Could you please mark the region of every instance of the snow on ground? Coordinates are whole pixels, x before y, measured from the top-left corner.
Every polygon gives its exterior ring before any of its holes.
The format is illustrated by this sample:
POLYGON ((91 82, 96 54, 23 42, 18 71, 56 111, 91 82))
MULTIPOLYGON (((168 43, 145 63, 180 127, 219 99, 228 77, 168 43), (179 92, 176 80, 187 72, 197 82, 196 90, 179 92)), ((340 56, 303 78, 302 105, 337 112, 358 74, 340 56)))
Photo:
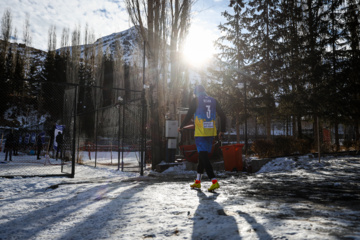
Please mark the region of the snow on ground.
MULTIPOLYGON (((55 158, 55 153, 50 152, 49 157, 41 156, 41 160, 37 160, 37 155, 31 155, 21 152, 16 156, 12 155, 12 161, 4 161, 5 157, 5 153, 0 152, 0 176, 21 176, 52 175, 71 174, 71 162, 67 161, 62 164, 60 160, 55 158)), ((120 153, 120 159, 117 152, 91 152, 91 153, 83 151, 77 156, 84 165, 95 167, 106 167, 102 170, 119 172, 117 170, 122 168, 123 165, 125 171, 127 170, 138 171, 139 167, 140 157, 139 152, 124 152, 124 154, 120 153)), ((94 176, 98 177, 96 169, 87 170, 86 176, 94 176), (96 174, 88 172, 90 171, 96 172, 94 173, 96 174)), ((76 168, 75 172, 76 176, 81 176, 82 168, 76 168)), ((102 174, 106 174, 106 172, 102 174)))
MULTIPOLYGON (((322 158, 320 162, 316 159, 305 156, 297 158, 278 158, 267 164, 257 174, 217 172, 221 187, 217 194, 207 192, 206 188, 211 185, 205 176, 202 182, 203 191, 189 190, 189 184, 194 180, 195 171, 186 171, 183 165, 173 167, 161 173, 146 170, 144 177, 136 173, 122 172, 104 165, 97 166, 77 165, 75 178, 54 177, 44 178, 37 177, 29 178, 0 178, 0 239, 360 239, 360 157, 347 156, 322 158)), ((0 174, 5 164, 0 164, 0 174)))

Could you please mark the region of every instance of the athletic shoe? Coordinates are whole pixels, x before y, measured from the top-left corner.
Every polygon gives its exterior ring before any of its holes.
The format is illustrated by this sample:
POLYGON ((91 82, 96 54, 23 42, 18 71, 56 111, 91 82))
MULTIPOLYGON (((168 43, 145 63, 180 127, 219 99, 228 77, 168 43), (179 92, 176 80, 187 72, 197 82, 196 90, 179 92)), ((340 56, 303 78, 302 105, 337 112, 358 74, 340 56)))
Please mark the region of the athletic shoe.
POLYGON ((209 191, 214 191, 216 189, 220 188, 220 186, 218 182, 216 181, 218 180, 214 180, 213 183, 208 190, 209 191))
POLYGON ((200 189, 201 187, 201 181, 200 180, 196 180, 193 182, 195 183, 189 186, 194 189, 197 188, 195 189, 200 189))

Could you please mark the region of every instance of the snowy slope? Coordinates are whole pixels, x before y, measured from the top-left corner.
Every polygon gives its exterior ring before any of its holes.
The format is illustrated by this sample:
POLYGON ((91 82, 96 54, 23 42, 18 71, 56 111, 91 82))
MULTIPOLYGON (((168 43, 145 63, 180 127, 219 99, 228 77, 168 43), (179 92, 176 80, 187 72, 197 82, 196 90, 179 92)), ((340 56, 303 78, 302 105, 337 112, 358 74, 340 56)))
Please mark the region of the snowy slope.
MULTIPOLYGON (((99 54, 98 50, 101 49, 103 54, 109 53, 112 54, 115 52, 116 46, 116 41, 120 44, 122 51, 122 56, 123 60, 127 63, 132 63, 133 59, 137 53, 136 52, 139 47, 140 36, 136 26, 132 27, 132 28, 105 36, 98 39, 93 43, 86 45, 80 45, 81 53, 80 58, 84 58, 84 52, 85 48, 89 48, 94 47, 96 50, 96 54, 99 54)), ((60 48, 55 51, 60 51, 64 50, 64 48, 60 48)), ((71 53, 71 47, 65 47, 65 49, 69 49, 71 53)), ((140 48, 142 48, 142 44, 140 44, 140 48)))

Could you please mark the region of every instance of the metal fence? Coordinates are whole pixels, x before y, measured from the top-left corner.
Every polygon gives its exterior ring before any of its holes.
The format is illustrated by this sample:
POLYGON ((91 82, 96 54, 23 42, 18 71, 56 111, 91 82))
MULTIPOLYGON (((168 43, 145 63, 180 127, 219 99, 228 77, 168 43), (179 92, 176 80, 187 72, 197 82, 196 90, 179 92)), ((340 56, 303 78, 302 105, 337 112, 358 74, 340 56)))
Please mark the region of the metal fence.
POLYGON ((80 103, 78 114, 78 132, 76 142, 77 154, 77 163, 95 167, 106 167, 123 171, 141 172, 141 168, 146 168, 146 162, 140 160, 145 158, 145 151, 141 149, 144 138, 142 134, 142 112, 143 108, 141 91, 127 91, 120 89, 110 89, 106 90, 99 88, 94 88, 95 94, 98 98, 95 98, 94 109, 89 109, 85 103, 80 103))
POLYGON ((58 155, 56 159, 56 145, 54 135, 54 128, 55 124, 63 125, 64 122, 71 122, 74 116, 74 111, 67 115, 63 115, 63 103, 65 98, 61 94, 68 86, 61 84, 41 82, 21 81, 16 81, 17 85, 22 87, 14 91, 8 91, 6 97, 1 98, 0 107, 0 130, 1 140, 0 144, 1 148, 0 159, 0 176, 4 177, 21 176, 73 176, 74 172, 74 163, 72 160, 72 153, 71 141, 73 136, 70 132, 71 126, 68 125, 64 130, 64 141, 62 149, 59 148, 58 155))
POLYGON ((35 86, 31 94, 10 94, 0 102, 0 146, 1 150, 0 157, 0 177, 27 176, 63 176, 74 177, 76 173, 76 167, 80 164, 96 167, 104 167, 124 171, 135 171, 141 173, 146 166, 145 157, 145 137, 142 130, 144 106, 142 91, 107 88, 91 86, 81 86, 77 84, 21 81, 22 85, 31 85, 35 86), (57 136, 58 131, 62 132, 62 143, 58 143, 57 136))

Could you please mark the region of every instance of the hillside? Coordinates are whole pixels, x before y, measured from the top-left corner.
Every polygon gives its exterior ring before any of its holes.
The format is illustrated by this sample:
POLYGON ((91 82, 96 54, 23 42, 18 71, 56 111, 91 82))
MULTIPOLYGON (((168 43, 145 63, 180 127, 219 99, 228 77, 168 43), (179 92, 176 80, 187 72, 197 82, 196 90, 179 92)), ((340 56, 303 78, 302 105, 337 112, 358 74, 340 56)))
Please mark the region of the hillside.
MULTIPOLYGON (((92 44, 84 45, 80 45, 81 53, 80 58, 83 58, 85 47, 90 48, 95 47, 96 51, 100 48, 102 48, 103 55, 107 53, 113 54, 116 50, 116 42, 119 42, 122 50, 122 55, 123 61, 130 64, 136 54, 136 50, 138 49, 138 44, 140 36, 136 26, 132 27, 132 28, 105 36, 98 39, 92 44)), ((64 48, 60 48, 56 50, 61 52, 64 48)), ((71 51, 71 47, 64 47, 67 49, 71 51)))

